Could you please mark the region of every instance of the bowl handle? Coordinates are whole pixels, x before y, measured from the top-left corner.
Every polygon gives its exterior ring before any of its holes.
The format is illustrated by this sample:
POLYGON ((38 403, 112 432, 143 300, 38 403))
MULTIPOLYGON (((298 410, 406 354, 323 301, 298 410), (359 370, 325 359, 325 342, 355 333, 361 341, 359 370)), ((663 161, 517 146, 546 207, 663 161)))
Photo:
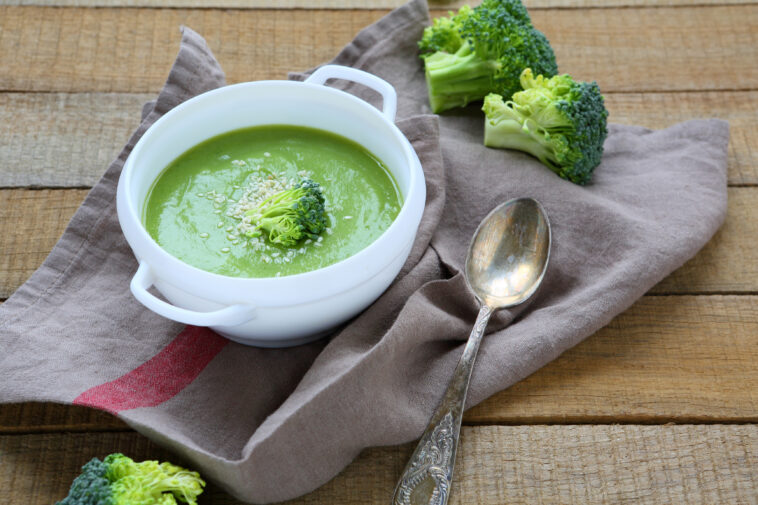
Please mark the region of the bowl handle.
POLYGON ((397 109, 397 95, 394 87, 384 80, 370 73, 350 67, 335 65, 326 65, 319 68, 309 77, 304 82, 323 85, 329 79, 342 79, 359 83, 364 85, 376 91, 382 96, 383 102, 382 113, 392 122, 394 122, 397 109))
POLYGON ((150 310, 164 317, 181 323, 198 326, 235 326, 249 321, 255 318, 256 307, 241 304, 233 305, 212 312, 198 312, 174 306, 156 297, 146 290, 155 282, 149 267, 142 261, 130 284, 130 289, 137 300, 150 310))

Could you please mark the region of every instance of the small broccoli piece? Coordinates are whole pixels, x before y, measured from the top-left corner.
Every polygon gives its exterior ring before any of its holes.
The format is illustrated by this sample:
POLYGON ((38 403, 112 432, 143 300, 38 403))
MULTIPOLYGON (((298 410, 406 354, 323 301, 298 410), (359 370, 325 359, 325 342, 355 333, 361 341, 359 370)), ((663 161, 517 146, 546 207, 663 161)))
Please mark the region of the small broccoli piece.
POLYGON ((109 505, 113 503, 112 497, 113 493, 110 480, 106 477, 107 471, 107 466, 97 458, 94 458, 82 467, 82 473, 73 480, 68 496, 64 499, 55 505, 109 505))
POLYGON ((451 17, 440 17, 433 20, 433 24, 425 29, 422 38, 418 43, 421 54, 427 54, 442 51, 449 53, 455 53, 464 42, 460 33, 460 25, 463 19, 472 13, 472 8, 466 5, 461 7, 458 13, 449 12, 451 17))
POLYGON ((601 161, 604 141, 607 135, 607 111, 597 83, 576 81, 566 74, 548 78, 541 76, 534 77, 531 69, 526 68, 521 75, 523 90, 514 94, 511 101, 504 101, 500 95, 490 94, 484 99, 485 124, 484 145, 490 147, 515 149, 530 153, 561 177, 577 184, 586 184, 601 161))
POLYGON ((198 474, 167 462, 147 461, 137 463, 122 454, 115 453, 108 456, 102 461, 94 458, 82 467, 82 472, 73 482, 67 497, 55 505, 176 505, 178 500, 189 505, 197 505, 197 497, 202 493, 205 483, 198 474))
POLYGON ((282 191, 268 198, 259 204, 257 208, 247 211, 245 216, 253 226, 252 231, 248 232, 247 236, 259 236, 265 231, 268 235, 268 239, 273 243, 289 247, 294 246, 302 239, 309 238, 314 240, 327 228, 327 219, 325 209, 325 201, 319 184, 309 179, 303 179, 298 185, 293 188, 282 191))
POLYGON ((558 72, 554 53, 546 37, 533 27, 528 13, 520 0, 485 0, 475 8, 464 6, 456 13, 451 12, 449 18, 443 17, 435 19, 432 26, 426 28, 419 46, 424 63, 430 106, 435 113, 456 107, 464 106, 483 97, 492 92, 510 96, 520 89, 519 77, 524 68, 530 67, 540 74, 552 76, 558 72))

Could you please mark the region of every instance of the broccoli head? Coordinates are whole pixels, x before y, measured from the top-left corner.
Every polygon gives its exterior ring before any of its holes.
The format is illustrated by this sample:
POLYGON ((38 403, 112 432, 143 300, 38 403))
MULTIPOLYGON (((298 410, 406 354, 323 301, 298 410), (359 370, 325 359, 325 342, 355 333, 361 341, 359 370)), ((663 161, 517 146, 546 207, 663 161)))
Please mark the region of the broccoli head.
POLYGON ((288 247, 294 246, 303 238, 317 239, 319 234, 323 232, 327 226, 327 219, 325 209, 325 201, 319 184, 309 179, 303 179, 298 185, 293 188, 282 191, 266 199, 255 208, 246 212, 246 219, 249 219, 253 227, 247 236, 259 236, 265 232, 272 243, 279 244, 288 247))
POLYGON ((530 153, 561 177, 577 184, 586 184, 590 179, 594 170, 601 161, 604 141, 607 135, 607 111, 597 83, 576 81, 566 74, 547 78, 541 75, 534 77, 531 69, 527 68, 523 72, 520 79, 523 90, 514 94, 511 101, 504 101, 502 95, 489 94, 484 100, 485 126, 484 144, 489 147, 516 149, 530 153))
POLYGON ((94 458, 82 467, 82 473, 73 481, 68 496, 55 505, 176 505, 178 500, 189 505, 197 505, 197 496, 202 493, 205 483, 198 474, 167 462, 147 461, 137 463, 122 454, 114 453, 101 460, 94 458))
POLYGON ((543 75, 552 76, 558 72, 554 53, 546 37, 533 27, 528 12, 520 0, 485 0, 475 8, 464 6, 457 12, 434 20, 433 25, 425 29, 419 46, 424 63, 430 106, 434 112, 440 112, 451 108, 464 106, 493 92, 509 97, 520 89, 519 80, 522 71, 528 67, 543 75))

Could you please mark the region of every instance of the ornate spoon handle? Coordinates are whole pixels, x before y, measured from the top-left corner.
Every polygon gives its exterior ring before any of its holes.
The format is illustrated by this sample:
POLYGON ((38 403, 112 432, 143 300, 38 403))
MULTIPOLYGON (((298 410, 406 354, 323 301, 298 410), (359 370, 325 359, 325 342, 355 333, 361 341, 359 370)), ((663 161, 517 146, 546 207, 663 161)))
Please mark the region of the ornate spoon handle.
POLYGON ((469 382, 480 343, 492 311, 487 305, 482 305, 475 324, 447 389, 401 476, 394 493, 393 505, 445 505, 448 501, 452 479, 463 411, 469 382))

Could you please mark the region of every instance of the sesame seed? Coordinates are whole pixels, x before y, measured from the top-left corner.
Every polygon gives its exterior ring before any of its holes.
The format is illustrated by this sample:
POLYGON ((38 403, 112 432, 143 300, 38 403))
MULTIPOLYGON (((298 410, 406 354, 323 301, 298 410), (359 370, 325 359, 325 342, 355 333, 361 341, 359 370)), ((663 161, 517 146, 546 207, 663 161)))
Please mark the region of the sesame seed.
POLYGON ((209 233, 203 232, 204 233, 200 233, 199 236, 201 238, 207 238, 209 237, 209 233))
POLYGON ((218 222, 217 224, 217 228, 222 228, 224 225, 224 223, 222 222, 218 222))
POLYGON ((220 251, 223 253, 228 253, 230 252, 230 248, 229 247, 225 247, 220 249, 220 251))
POLYGON ((346 220, 349 220, 353 218, 353 216, 344 216, 345 221, 346 220))

